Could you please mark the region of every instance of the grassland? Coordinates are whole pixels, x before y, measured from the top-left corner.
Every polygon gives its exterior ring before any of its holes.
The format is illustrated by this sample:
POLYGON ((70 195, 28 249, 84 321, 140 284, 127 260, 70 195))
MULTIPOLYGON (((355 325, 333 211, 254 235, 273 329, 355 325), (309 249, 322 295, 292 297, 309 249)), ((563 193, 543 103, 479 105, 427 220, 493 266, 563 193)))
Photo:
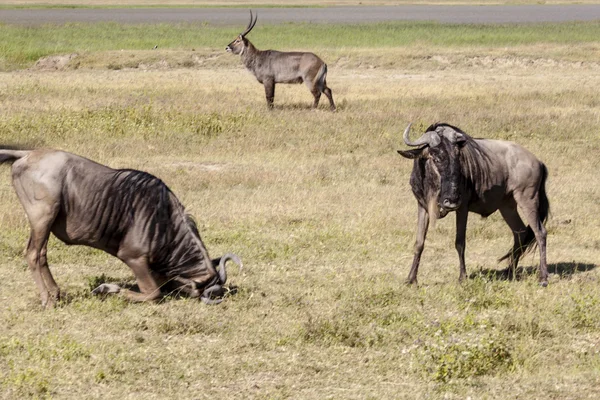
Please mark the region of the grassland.
MULTIPOLYGON (((590 47, 596 45, 600 32, 600 23, 580 23, 517 25, 442 24, 427 22, 410 22, 406 23, 390 23, 343 25, 293 23, 278 25, 264 25, 252 33, 251 39, 258 48, 283 48, 312 49, 330 57, 345 58, 395 67, 404 62, 404 57, 398 57, 398 51, 412 54, 418 49, 417 57, 421 60, 425 51, 449 49, 454 53, 475 48, 503 49, 519 51, 525 46, 539 45, 556 46, 556 51, 567 50, 575 55, 572 59, 582 61, 597 60, 597 53, 589 51, 590 47), (366 52, 367 56, 364 60, 357 56, 356 52, 366 52)), ((151 59, 169 60, 173 57, 157 54, 164 50, 185 52, 188 58, 211 56, 208 65, 213 66, 216 59, 222 65, 232 66, 240 64, 234 58, 224 54, 223 49, 239 32, 240 27, 227 27, 189 24, 123 25, 112 23, 100 23, 88 25, 73 23, 56 26, 28 26, 0 24, 0 34, 4 39, 0 44, 0 70, 22 69, 30 66, 41 57, 54 54, 77 53, 80 57, 71 64, 71 68, 95 66, 85 63, 90 59, 100 60, 102 69, 113 59, 102 52, 136 51, 132 58, 147 56, 151 59), (148 52, 157 45, 159 51, 148 52)), ((486 56, 488 52, 474 51, 473 54, 486 56)))
MULTIPOLYGON (((53 40, 32 40, 23 54, 79 54, 57 70, 2 50, 6 72, 0 73, 0 141, 65 149, 115 167, 144 169, 164 179, 196 218, 211 255, 234 251, 245 260, 245 270, 229 272, 241 293, 211 308, 192 300, 166 300, 158 304, 129 304, 116 297, 101 301, 88 293, 97 280, 132 282, 131 271, 110 256, 87 248, 69 248, 52 239, 48 250, 51 269, 68 297, 56 310, 42 310, 21 254, 28 235, 26 218, 10 185, 9 168, 0 169, 0 394, 1 398, 282 398, 579 399, 600 397, 600 297, 598 261, 600 254, 600 184, 597 178, 600 113, 600 42, 585 33, 599 30, 597 23, 515 27, 524 39, 488 40, 485 34, 467 41, 469 26, 424 25, 428 34, 410 36, 420 25, 398 23, 398 46, 374 33, 386 27, 331 27, 332 32, 348 30, 365 41, 324 41, 307 25, 289 27, 301 34, 273 39, 268 36, 282 27, 268 27, 253 33, 257 47, 314 48, 330 63, 328 81, 340 109, 335 113, 308 110, 312 98, 303 86, 277 86, 275 111, 266 111, 263 90, 232 56, 221 52, 231 33, 223 28, 222 38, 209 27, 199 28, 198 37, 190 40, 175 27, 147 26, 147 32, 164 31, 159 51, 148 50, 134 30, 123 29, 117 46, 108 39, 115 26, 99 37, 95 26, 42 27, 35 35, 53 40), (468 282, 458 285, 457 257, 453 248, 454 217, 448 216, 431 229, 422 262, 419 288, 402 285, 411 263, 417 209, 408 184, 411 163, 396 154, 404 127, 411 120, 418 131, 435 121, 448 121, 476 136, 513 140, 530 149, 548 165, 552 216, 548 225, 549 288, 536 286, 537 254, 525 257, 519 281, 504 281, 496 272, 506 266, 495 261, 511 246, 511 234, 499 215, 470 219, 467 240, 468 282), (55 37, 70 28, 72 41, 67 44, 55 37)), ((4 49, 14 49, 23 32, 5 36, 4 49)))

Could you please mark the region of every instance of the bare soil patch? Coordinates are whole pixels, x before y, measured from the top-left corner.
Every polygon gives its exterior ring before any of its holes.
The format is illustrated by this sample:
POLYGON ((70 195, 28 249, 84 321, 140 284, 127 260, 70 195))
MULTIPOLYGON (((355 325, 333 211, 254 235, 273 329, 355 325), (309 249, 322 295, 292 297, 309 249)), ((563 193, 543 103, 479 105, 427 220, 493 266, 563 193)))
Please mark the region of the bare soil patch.
POLYGON ((73 54, 59 55, 55 55, 43 57, 38 60, 31 69, 36 70, 45 70, 43 71, 52 70, 63 70, 68 68, 72 61, 78 57, 78 53, 71 53, 73 54))

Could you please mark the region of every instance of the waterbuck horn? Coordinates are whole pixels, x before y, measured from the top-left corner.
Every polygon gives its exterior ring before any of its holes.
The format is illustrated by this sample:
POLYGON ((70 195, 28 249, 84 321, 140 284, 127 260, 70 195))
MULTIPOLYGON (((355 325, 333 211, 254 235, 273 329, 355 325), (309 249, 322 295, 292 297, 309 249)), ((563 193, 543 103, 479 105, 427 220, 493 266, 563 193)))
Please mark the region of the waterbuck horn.
POLYGON ((428 132, 424 133, 421 137, 413 142, 411 142, 409 136, 410 130, 412 123, 410 123, 405 130, 403 136, 404 142, 409 146, 413 146, 413 147, 426 145, 432 147, 436 146, 440 143, 440 139, 439 135, 435 132, 428 132))
POLYGON ((257 19, 257 14, 254 19, 253 21, 253 15, 251 9, 250 11, 250 19, 249 23, 247 27, 243 33, 241 33, 242 38, 243 37, 249 33, 253 28, 256 23, 257 19))

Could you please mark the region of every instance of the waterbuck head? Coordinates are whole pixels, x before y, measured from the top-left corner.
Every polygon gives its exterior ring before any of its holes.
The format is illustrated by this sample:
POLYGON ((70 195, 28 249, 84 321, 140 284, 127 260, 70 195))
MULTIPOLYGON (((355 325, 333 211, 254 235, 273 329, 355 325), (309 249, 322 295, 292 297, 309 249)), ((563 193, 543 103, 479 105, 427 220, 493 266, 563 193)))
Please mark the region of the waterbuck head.
POLYGON ((248 46, 248 41, 245 37, 253 28, 256 23, 257 19, 257 14, 253 20, 253 15, 250 9, 250 20, 248 25, 245 30, 241 33, 226 47, 226 51, 237 55, 238 54, 243 55, 244 51, 248 46))
POLYGON ((423 199, 428 206, 430 215, 443 217, 450 212, 458 209, 461 205, 464 190, 464 178, 462 173, 460 152, 462 147, 467 142, 467 137, 461 132, 448 125, 442 124, 433 125, 418 139, 411 141, 409 137, 411 125, 410 123, 403 134, 404 142, 409 146, 418 147, 414 149, 397 152, 406 158, 415 159, 415 168, 421 168, 422 172, 419 178, 415 178, 415 170, 411 179, 411 185, 421 185, 420 192, 429 198, 423 199))

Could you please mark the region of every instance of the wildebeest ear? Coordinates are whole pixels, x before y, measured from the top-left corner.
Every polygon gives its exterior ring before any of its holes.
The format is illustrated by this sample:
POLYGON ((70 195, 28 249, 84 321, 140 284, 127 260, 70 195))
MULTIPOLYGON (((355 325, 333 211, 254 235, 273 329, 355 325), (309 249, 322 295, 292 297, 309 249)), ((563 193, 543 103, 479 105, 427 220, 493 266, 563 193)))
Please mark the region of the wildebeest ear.
POLYGON ((402 156, 409 159, 413 159, 421 157, 424 155, 424 148, 417 148, 419 149, 403 150, 397 150, 398 153, 402 156))

